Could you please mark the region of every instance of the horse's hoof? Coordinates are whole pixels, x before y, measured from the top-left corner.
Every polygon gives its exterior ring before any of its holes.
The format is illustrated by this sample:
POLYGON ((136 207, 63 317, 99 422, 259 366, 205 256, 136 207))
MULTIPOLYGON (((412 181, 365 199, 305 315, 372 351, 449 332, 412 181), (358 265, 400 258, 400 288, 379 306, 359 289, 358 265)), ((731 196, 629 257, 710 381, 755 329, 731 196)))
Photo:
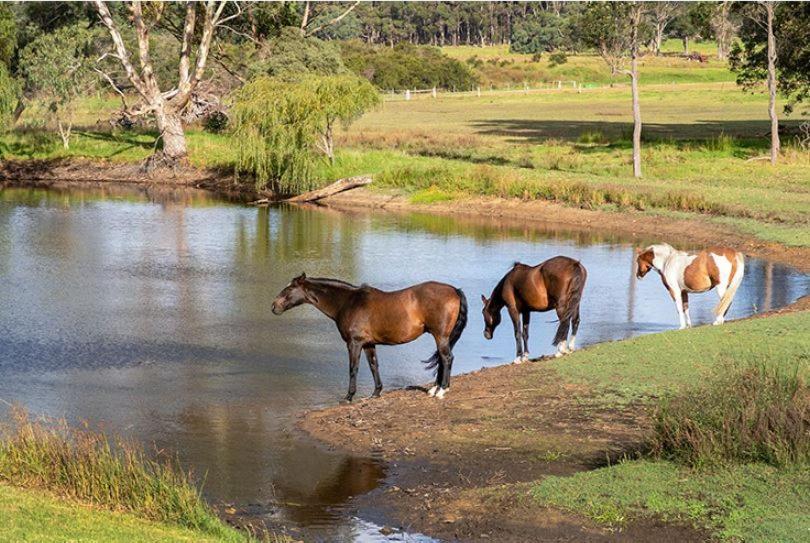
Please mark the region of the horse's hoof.
POLYGON ((525 361, 520 357, 517 357, 513 360, 513 364, 520 364, 525 361))
POLYGON ((437 386, 433 386, 433 387, 429 389, 427 393, 430 397, 434 397, 436 395, 437 391, 440 388, 437 386))
POLYGON ((371 398, 378 398, 381 396, 381 392, 379 391, 374 391, 370 397, 371 398))
POLYGON ((529 362, 529 356, 528 354, 524 354, 521 358, 521 361, 524 362, 529 362))
POLYGON ((438 399, 443 399, 446 393, 447 389, 442 388, 440 389, 439 389, 435 396, 438 399))
POLYGON ((564 354, 564 353, 560 351, 556 351, 554 355, 554 358, 559 358, 563 356, 564 354))
POLYGON ((348 396, 346 397, 339 402, 342 404, 348 404, 352 403, 353 397, 354 396, 348 396))

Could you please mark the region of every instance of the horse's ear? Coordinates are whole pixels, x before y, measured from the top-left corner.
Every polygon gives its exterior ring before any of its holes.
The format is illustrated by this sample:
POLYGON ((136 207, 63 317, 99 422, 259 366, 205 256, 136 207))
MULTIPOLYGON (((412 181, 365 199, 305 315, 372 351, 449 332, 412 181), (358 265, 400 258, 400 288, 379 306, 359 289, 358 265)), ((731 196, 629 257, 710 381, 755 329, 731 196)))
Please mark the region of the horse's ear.
POLYGON ((481 294, 481 299, 484 305, 486 306, 488 304, 488 300, 484 294, 481 294))
POLYGON ((295 283, 299 283, 305 279, 306 279, 306 275, 305 272, 302 272, 299 276, 294 278, 293 281, 295 283))

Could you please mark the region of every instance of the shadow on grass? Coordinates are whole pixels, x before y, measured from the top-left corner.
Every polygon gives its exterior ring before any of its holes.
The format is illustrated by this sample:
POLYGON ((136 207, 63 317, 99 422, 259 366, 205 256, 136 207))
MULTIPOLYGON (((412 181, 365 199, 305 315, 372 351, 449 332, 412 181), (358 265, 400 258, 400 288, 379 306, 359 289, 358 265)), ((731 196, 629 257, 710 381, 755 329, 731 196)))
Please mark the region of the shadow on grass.
MULTIPOLYGON (((478 135, 497 136, 509 138, 511 143, 541 143, 551 139, 575 141, 583 134, 597 132, 612 140, 620 139, 619 144, 626 140, 626 145, 630 145, 629 136, 632 132, 632 122, 595 121, 574 121, 509 119, 507 120, 477 120, 472 122, 478 135)), ((749 121, 719 121, 705 120, 687 124, 670 123, 643 123, 643 134, 647 141, 708 140, 722 136, 728 136, 754 143, 757 138, 762 138, 761 147, 766 148, 769 144, 765 140, 771 131, 768 119, 749 121)), ((800 121, 796 120, 781 121, 780 133, 787 137, 798 132, 800 121)))

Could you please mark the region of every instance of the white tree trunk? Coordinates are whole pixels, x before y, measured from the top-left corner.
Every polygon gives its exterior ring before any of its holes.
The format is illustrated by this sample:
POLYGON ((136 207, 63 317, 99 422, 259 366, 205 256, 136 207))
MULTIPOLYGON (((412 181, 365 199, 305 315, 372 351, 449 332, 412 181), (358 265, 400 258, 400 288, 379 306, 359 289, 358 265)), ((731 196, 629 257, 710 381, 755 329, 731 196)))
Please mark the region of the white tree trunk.
POLYGON ((636 4, 631 15, 632 19, 631 52, 631 68, 630 72, 633 116, 634 125, 633 134, 633 176, 639 179, 642 175, 641 166, 641 140, 642 124, 639 99, 638 78, 639 39, 638 34, 642 16, 642 5, 636 4))
POLYGON ((183 161, 188 155, 184 130, 181 118, 178 113, 171 112, 167 112, 165 105, 155 114, 158 129, 163 143, 162 150, 163 156, 173 162, 183 161))
POLYGON ((777 58, 775 37, 773 32, 774 12, 774 2, 766 2, 765 6, 767 17, 767 30, 768 34, 767 43, 768 71, 767 79, 769 94, 769 115, 771 123, 771 140, 770 161, 772 165, 775 165, 780 151, 779 124, 776 108, 776 96, 777 92, 776 69, 775 65, 777 58))

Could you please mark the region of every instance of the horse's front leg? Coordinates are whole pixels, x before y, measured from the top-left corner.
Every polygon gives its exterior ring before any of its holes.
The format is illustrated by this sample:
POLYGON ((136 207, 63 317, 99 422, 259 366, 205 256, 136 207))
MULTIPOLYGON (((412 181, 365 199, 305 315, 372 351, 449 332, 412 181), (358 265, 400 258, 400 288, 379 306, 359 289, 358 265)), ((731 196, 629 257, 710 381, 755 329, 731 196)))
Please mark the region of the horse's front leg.
POLYGON ((357 375, 359 368, 359 364, 360 354, 362 350, 362 346, 359 342, 353 341, 347 343, 349 358, 349 386, 347 395, 345 399, 347 402, 351 402, 356 392, 356 385, 357 375))
POLYGON ((680 329, 685 329, 687 326, 687 322, 684 310, 683 304, 683 300, 680 292, 673 291, 670 292, 676 306, 678 314, 680 326, 680 329))
POLYGON ((682 305, 685 318, 686 326, 690 328, 692 327, 691 319, 689 311, 689 303, 688 294, 684 289, 681 293, 682 305))
POLYGON ((375 384, 375 388, 372 397, 379 397, 383 387, 379 372, 378 363, 375 345, 370 345, 372 346, 365 347, 364 350, 375 384))
POLYGON ((516 345, 516 356, 513 363, 518 364, 523 363, 523 338, 520 321, 520 314, 515 307, 509 306, 508 311, 510 317, 513 323, 516 345))
POLYGON ((522 326, 523 344, 523 348, 522 361, 528 361, 529 357, 529 348, 528 343, 529 335, 530 313, 529 311, 524 311, 522 314, 522 326))

